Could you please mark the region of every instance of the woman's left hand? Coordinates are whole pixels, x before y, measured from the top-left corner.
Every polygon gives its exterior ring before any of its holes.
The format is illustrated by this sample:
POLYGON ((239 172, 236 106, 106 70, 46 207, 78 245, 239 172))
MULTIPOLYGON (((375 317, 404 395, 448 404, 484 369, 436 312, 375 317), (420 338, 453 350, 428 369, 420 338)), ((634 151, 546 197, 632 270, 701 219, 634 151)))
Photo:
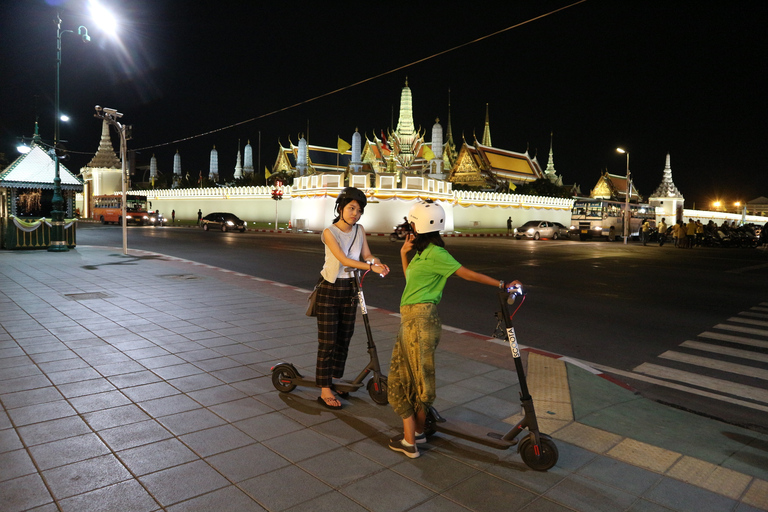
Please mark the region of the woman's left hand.
POLYGON ((385 265, 380 262, 374 262, 371 266, 371 270, 379 274, 383 277, 387 275, 389 272, 389 266, 385 265))

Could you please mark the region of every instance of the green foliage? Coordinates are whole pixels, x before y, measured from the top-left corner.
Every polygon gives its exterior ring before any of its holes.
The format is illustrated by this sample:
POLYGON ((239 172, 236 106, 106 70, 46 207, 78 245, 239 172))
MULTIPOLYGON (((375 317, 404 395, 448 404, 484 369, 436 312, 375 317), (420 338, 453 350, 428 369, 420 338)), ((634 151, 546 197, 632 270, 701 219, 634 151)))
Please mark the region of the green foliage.
POLYGON ((566 190, 558 186, 545 178, 540 178, 533 182, 520 185, 519 184, 513 193, 526 195, 530 195, 550 197, 559 197, 568 198, 570 196, 566 190))

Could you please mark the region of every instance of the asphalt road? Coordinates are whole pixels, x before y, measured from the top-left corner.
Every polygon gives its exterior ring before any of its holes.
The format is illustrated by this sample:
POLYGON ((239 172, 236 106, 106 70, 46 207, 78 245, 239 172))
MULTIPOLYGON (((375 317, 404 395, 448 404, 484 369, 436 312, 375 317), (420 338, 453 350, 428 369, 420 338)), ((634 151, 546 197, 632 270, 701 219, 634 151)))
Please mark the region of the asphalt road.
MULTIPOLYGON (((503 238, 446 238, 446 247, 466 267, 502 280, 518 279, 526 284, 528 296, 514 320, 519 343, 582 361, 629 384, 649 398, 768 433, 768 252, 762 250, 711 248, 677 249, 672 246, 642 245, 636 242, 519 241, 503 238)), ((188 228, 129 227, 128 246, 192 260, 304 288, 313 287, 324 259, 319 234, 225 233, 188 228)), ((494 331, 497 296, 492 288, 452 277, 448 283, 439 309, 445 325, 489 335, 494 331)), ((387 237, 370 236, 368 240, 372 251, 393 269, 384 280, 370 274, 364 282, 368 304, 397 312, 404 279, 399 262, 399 243, 390 243, 387 237)), ((122 247, 120 227, 80 224, 78 244, 122 247)))

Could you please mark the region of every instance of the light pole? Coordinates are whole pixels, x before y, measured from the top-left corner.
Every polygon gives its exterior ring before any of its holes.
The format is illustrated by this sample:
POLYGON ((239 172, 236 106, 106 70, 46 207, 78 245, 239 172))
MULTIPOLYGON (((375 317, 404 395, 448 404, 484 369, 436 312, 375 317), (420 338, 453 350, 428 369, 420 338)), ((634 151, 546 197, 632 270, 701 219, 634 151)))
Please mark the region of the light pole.
POLYGON ((104 120, 116 129, 120 137, 121 169, 122 197, 121 215, 122 233, 122 242, 123 254, 127 256, 127 232, 126 209, 126 199, 127 177, 126 169, 127 141, 126 131, 130 129, 130 126, 123 125, 118 120, 124 115, 113 108, 102 107, 97 105, 95 108, 96 112, 95 117, 104 120))
MULTIPOLYGON (((69 250, 66 243, 64 233, 64 221, 65 211, 64 199, 61 187, 59 152, 59 136, 61 115, 60 110, 60 78, 61 56, 61 35, 68 32, 75 33, 71 30, 61 30, 61 19, 58 13, 56 22, 57 28, 57 48, 55 104, 54 141, 54 158, 55 170, 51 217, 51 238, 48 250, 52 252, 65 252, 69 250)), ((83 42, 89 42, 90 38, 87 32, 87 28, 81 25, 78 29, 78 33, 82 38, 83 42)))
POLYGON ((624 244, 627 244, 629 236, 630 222, 630 206, 629 206, 632 187, 632 183, 630 177, 629 158, 630 152, 622 148, 616 148, 617 152, 626 154, 626 186, 625 201, 624 224, 624 244))

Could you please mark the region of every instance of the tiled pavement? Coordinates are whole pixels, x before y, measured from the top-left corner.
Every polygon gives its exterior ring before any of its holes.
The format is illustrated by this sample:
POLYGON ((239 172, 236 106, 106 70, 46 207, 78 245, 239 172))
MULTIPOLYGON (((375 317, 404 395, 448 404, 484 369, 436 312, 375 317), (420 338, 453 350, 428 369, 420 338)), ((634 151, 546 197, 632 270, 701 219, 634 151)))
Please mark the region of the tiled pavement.
MULTIPOLYGON (((385 444, 401 423, 389 407, 375 405, 364 391, 352 395, 341 412, 331 412, 315 402, 317 391, 300 388, 289 394, 278 393, 271 384, 270 366, 285 359, 313 375, 317 326, 302 314, 307 291, 154 254, 81 247, 67 253, 0 252, 0 509, 4 512, 24 510, 63 511, 283 511, 497 511, 747 511, 768 509, 768 437, 651 403, 577 365, 527 350, 524 358, 543 431, 552 433, 560 453, 558 464, 546 473, 529 470, 514 450, 498 451, 438 434, 414 461, 389 450, 385 444)), ((462 417, 506 430, 519 413, 518 386, 508 348, 477 335, 446 328, 438 353, 438 407, 447 417, 462 417)), ((383 366, 387 366, 399 319, 389 312, 372 309, 369 315, 383 366)), ((347 368, 354 374, 367 362, 364 328, 359 324, 347 368)))

